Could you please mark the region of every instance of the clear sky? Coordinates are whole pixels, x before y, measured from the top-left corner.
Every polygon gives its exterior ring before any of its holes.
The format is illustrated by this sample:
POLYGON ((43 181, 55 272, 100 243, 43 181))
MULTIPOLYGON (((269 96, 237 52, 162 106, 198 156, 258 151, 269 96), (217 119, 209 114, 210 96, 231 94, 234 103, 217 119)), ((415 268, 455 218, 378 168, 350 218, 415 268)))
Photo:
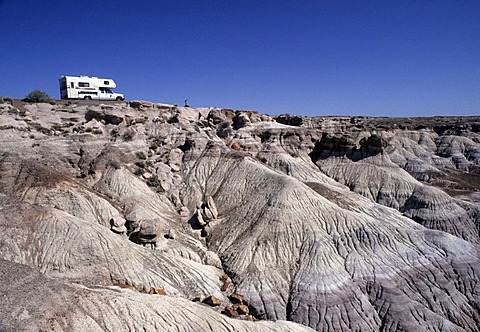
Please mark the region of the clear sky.
POLYGON ((182 105, 185 98, 194 107, 208 106, 255 110, 267 114, 409 116, 454 115, 480 115, 480 0, 416 1, 271 0, 147 0, 102 0, 64 1, 0 0, 0 95, 21 98, 35 88, 59 99, 58 78, 63 75, 85 75, 112 78, 117 82, 117 91, 125 94, 127 100, 137 99, 182 105))

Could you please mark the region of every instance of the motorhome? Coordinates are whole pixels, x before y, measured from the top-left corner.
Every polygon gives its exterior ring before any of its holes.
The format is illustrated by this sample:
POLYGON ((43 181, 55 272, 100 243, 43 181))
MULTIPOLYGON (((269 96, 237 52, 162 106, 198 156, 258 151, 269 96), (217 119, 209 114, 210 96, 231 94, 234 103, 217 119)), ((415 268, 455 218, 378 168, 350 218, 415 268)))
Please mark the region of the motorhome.
POLYGON ((116 87, 116 83, 112 79, 84 76, 63 76, 59 79, 60 89, 60 93, 61 99, 73 99, 96 100, 118 100, 116 101, 124 100, 124 95, 119 93, 115 93, 111 90, 116 87))

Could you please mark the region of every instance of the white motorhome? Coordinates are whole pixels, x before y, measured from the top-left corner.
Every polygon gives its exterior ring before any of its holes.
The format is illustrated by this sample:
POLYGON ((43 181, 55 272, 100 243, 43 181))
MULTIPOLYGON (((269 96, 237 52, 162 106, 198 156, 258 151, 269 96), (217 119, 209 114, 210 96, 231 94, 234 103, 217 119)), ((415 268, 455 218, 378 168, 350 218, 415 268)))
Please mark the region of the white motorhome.
POLYGON ((119 93, 114 93, 111 89, 115 88, 116 84, 112 79, 84 76, 63 76, 59 79, 60 89, 60 93, 61 99, 73 99, 96 100, 118 100, 116 101, 124 100, 124 95, 119 93))

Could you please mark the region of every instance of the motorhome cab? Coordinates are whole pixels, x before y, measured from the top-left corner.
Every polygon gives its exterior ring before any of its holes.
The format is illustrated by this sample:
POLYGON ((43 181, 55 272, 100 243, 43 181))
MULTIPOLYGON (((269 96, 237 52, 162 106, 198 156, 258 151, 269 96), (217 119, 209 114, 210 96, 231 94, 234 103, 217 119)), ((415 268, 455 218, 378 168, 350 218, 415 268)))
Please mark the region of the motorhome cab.
POLYGON ((116 88, 116 83, 111 79, 107 79, 95 77, 83 76, 63 76, 59 79, 60 89, 60 93, 61 99, 73 99, 96 100, 124 100, 124 94, 114 93, 111 89, 116 88))

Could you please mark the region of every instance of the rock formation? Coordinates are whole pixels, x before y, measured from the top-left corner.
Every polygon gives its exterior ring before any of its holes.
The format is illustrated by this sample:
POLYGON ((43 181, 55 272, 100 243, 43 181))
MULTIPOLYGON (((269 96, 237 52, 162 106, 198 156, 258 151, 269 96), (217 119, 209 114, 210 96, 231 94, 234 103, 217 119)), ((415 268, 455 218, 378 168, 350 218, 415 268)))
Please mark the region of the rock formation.
POLYGON ((358 117, 306 117, 282 115, 274 118, 253 112, 213 108, 196 109, 147 102, 111 103, 59 102, 55 105, 14 102, 0 104, 0 291, 0 330, 116 331, 130 330, 281 331, 398 331, 480 331, 480 117, 399 119, 358 117))

